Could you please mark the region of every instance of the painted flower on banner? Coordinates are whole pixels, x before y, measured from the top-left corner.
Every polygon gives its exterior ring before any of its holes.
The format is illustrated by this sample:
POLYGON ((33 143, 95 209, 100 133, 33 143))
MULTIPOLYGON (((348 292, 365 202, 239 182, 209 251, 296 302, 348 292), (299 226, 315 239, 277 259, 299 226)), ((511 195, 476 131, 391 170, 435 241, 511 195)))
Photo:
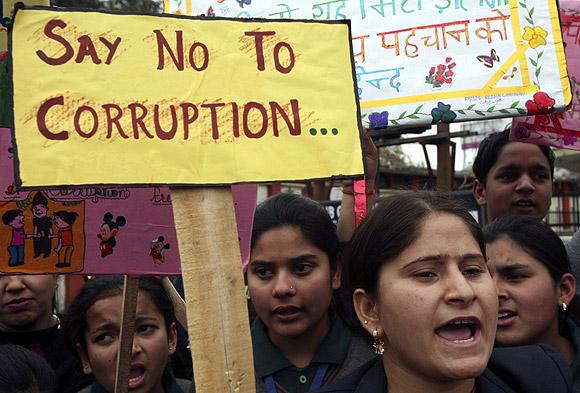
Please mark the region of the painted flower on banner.
POLYGON ((528 27, 524 27, 523 39, 528 42, 531 48, 535 49, 540 46, 546 45, 546 39, 548 32, 539 26, 532 27, 534 28, 528 27))
POLYGON ((443 102, 438 102, 437 107, 431 110, 432 120, 432 124, 443 123, 450 123, 454 121, 457 116, 457 114, 451 110, 451 105, 442 103, 443 102))
POLYGON ((563 138, 564 145, 568 146, 569 145, 573 145, 577 142, 578 138, 574 136, 568 135, 564 135, 563 138))
POLYGON ((369 127, 372 128, 382 128, 387 127, 388 123, 388 111, 384 111, 382 112, 374 112, 369 115, 369 127))
POLYGON ((455 69, 456 64, 451 57, 447 57, 444 64, 439 64, 435 66, 430 67, 429 74, 426 76, 425 83, 431 84, 433 88, 439 88, 445 85, 451 85, 455 74, 454 67, 455 69))
POLYGON ((547 93, 541 91, 534 94, 533 100, 528 100, 525 105, 528 111, 528 115, 546 114, 553 111, 553 107, 556 101, 550 97, 547 93))

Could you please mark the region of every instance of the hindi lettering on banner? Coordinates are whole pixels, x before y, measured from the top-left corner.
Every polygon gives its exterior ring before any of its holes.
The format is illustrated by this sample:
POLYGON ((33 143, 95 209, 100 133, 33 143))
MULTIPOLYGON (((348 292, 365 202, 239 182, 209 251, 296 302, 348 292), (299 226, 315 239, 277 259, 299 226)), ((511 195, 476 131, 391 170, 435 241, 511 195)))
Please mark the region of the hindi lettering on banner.
POLYGON ((17 175, 22 187, 110 184, 147 185, 200 185, 355 176, 363 173, 360 133, 348 22, 218 20, 203 18, 140 15, 25 7, 16 12, 12 33, 13 90, 17 175), (311 37, 327 37, 320 42, 311 37))
POLYGON ((530 108, 530 114, 538 113, 537 115, 517 118, 513 120, 510 135, 510 139, 576 150, 580 150, 580 11, 580 0, 560 0, 560 15, 565 51, 572 91, 572 104, 568 111, 553 114, 553 104, 549 98, 539 94, 525 104, 530 108))
POLYGON ((228 17, 252 17, 338 20, 347 18, 352 20, 352 42, 363 121, 368 125, 380 127, 388 126, 421 125, 527 115, 529 111, 525 103, 539 93, 545 94, 554 100, 553 109, 560 112, 570 103, 571 94, 555 0, 389 0, 330 0, 290 0, 280 3, 274 3, 264 0, 254 0, 242 6, 235 0, 224 0, 218 3, 207 0, 164 0, 165 12, 187 14, 209 14, 228 17))

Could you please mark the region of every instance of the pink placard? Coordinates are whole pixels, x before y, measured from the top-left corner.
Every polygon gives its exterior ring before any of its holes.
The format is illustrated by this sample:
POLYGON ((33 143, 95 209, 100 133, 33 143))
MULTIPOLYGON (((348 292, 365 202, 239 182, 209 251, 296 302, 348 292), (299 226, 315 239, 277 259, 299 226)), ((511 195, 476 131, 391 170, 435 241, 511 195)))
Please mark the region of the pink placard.
POLYGON ((571 111, 554 114, 546 114, 550 111, 552 104, 549 97, 545 97, 538 93, 534 96, 534 100, 530 100, 525 104, 528 109, 533 108, 539 115, 514 118, 509 139, 576 150, 580 150, 580 0, 560 0, 560 14, 565 51, 572 91, 572 102, 571 111))
MULTIPOLYGON (((92 187, 69 189, 51 189, 17 192, 13 184, 13 155, 10 129, 0 128, 0 214, 2 218, 0 229, 0 273, 51 273, 110 274, 167 275, 180 274, 180 262, 169 188, 161 187, 144 188, 110 187, 92 187)), ((257 184, 232 186, 242 261, 247 264, 249 252, 253 216, 257 197, 257 184)))

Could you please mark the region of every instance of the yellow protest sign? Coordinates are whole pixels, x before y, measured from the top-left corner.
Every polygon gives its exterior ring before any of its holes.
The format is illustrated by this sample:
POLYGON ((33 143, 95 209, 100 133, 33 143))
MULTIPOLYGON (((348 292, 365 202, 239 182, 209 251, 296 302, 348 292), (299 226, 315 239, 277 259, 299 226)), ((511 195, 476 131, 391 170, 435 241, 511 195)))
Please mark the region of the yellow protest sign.
POLYGON ((351 57, 349 24, 345 22, 234 20, 125 14, 30 7, 18 10, 14 18, 12 41, 14 119, 19 178, 23 187, 99 184, 215 184, 324 178, 363 174, 360 130, 351 57))

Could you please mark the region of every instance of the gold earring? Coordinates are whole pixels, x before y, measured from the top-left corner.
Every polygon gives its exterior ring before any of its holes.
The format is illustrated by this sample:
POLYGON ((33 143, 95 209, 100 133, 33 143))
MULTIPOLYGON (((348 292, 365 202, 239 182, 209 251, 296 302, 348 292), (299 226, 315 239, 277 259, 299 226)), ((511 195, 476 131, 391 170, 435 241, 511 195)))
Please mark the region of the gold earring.
POLYGON ((57 330, 60 330, 61 328, 61 322, 59 316, 55 314, 52 315, 54 321, 56 325, 57 330))
POLYGON ((383 355, 384 351, 384 340, 380 337, 377 329, 374 329, 372 334, 373 336, 373 341, 374 339, 373 346, 374 352, 378 355, 383 355))

